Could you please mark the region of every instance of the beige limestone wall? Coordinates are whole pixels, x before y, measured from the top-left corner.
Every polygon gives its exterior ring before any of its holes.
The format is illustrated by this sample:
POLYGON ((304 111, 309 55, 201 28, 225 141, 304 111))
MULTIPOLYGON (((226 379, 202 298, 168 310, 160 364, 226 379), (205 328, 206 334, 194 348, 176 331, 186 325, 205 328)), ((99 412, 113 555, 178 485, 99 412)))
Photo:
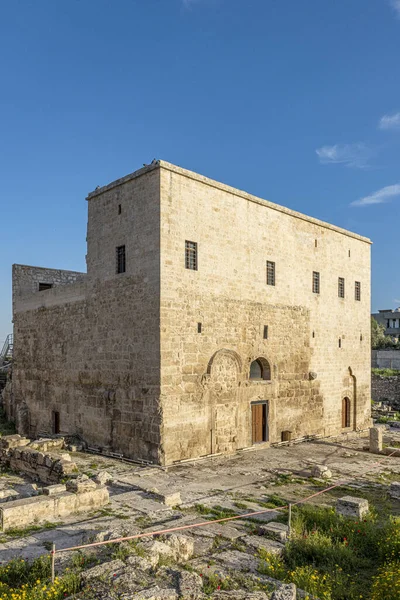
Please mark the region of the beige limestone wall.
POLYGON ((15 412, 22 404, 28 408, 28 433, 32 436, 52 432, 52 412, 59 412, 61 433, 80 434, 90 445, 108 448, 134 458, 159 462, 160 441, 159 380, 159 172, 155 170, 129 181, 121 191, 118 187, 93 193, 89 200, 88 250, 88 275, 85 284, 74 284, 19 298, 14 313, 14 347, 13 392, 15 412), (127 268, 125 273, 115 274, 115 247, 123 244, 127 247, 127 268), (121 203, 121 218, 116 217, 121 203))
POLYGON ((251 445, 250 404, 252 400, 273 398, 270 408, 270 442, 280 441, 281 430, 291 429, 296 435, 315 434, 329 435, 342 431, 342 400, 346 395, 351 401, 351 429, 368 427, 370 411, 370 245, 368 240, 273 205, 163 163, 161 173, 161 329, 162 401, 164 420, 164 442, 167 462, 216 451, 225 451, 251 445), (223 348, 237 355, 237 380, 229 385, 234 392, 221 397, 207 389, 207 369, 211 357, 223 348), (255 384, 248 381, 250 360, 263 355, 273 366, 272 384, 255 384), (198 271, 185 270, 184 257, 185 239, 198 243, 198 271), (276 286, 266 286, 266 260, 276 262, 276 286), (321 283, 320 295, 312 292, 312 271, 320 271, 321 283), (345 277, 345 299, 338 297, 338 277, 345 277), (361 301, 356 301, 354 291, 355 280, 361 282, 361 301), (269 339, 263 340, 263 325, 268 325, 269 339), (317 373, 317 380, 309 381, 309 371, 317 373), (202 322, 202 334, 197 333, 197 322, 202 322))
POLYGON ((12 268, 12 286, 13 304, 19 300, 36 293, 40 293, 42 298, 47 295, 48 290, 39 292, 39 284, 42 283, 52 284, 56 288, 59 286, 68 286, 75 282, 81 282, 85 280, 86 274, 80 272, 31 266, 27 265, 14 264, 12 268))

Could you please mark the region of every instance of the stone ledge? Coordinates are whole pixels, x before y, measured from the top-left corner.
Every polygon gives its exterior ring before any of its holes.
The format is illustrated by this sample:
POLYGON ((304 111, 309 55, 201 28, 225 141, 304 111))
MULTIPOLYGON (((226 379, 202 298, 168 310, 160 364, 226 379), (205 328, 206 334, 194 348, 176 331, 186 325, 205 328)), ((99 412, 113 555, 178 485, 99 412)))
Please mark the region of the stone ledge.
POLYGON ((77 494, 67 492, 63 492, 58 494, 34 497, 9 502, 0 507, 0 525, 2 532, 15 528, 21 529, 33 524, 46 522, 64 517, 74 513, 86 512, 103 506, 109 502, 109 494, 106 486, 97 486, 95 489, 77 494))

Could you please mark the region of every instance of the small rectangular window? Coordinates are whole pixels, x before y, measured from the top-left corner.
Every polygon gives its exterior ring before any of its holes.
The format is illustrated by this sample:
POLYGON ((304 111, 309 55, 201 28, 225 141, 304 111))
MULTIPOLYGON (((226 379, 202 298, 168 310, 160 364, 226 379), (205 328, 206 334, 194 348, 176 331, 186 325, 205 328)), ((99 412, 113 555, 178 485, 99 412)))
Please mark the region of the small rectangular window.
POLYGON ((355 299, 356 301, 360 301, 361 299, 361 283, 356 281, 355 284, 355 299))
POLYGON ((268 339, 268 325, 264 325, 263 337, 264 339, 268 339))
POLYGON ((198 333, 202 333, 202 323, 200 322, 199 321, 197 329, 198 333))
POLYGON ((39 291, 42 291, 50 289, 53 287, 53 284, 49 283, 39 283, 39 291))
POLYGON ((344 278, 339 277, 338 280, 338 295, 340 298, 344 298, 345 296, 345 282, 344 278))
POLYGON ((53 434, 59 434, 60 432, 60 413, 56 411, 53 411, 52 416, 53 424, 52 422, 53 434))
POLYGON ((275 286, 275 262, 269 261, 268 260, 266 264, 267 276, 267 285, 275 286))
POLYGON ((313 292, 314 293, 319 294, 320 292, 320 273, 318 272, 313 272, 312 286, 313 292))
POLYGON ((192 270, 197 270, 198 266, 197 246, 196 242, 189 241, 185 241, 185 268, 192 270))
POLYGON ((118 214, 121 214, 122 210, 121 204, 119 204, 118 207, 118 214))
POLYGON ((116 248, 116 273, 119 274, 124 273, 126 270, 126 262, 125 245, 116 248))

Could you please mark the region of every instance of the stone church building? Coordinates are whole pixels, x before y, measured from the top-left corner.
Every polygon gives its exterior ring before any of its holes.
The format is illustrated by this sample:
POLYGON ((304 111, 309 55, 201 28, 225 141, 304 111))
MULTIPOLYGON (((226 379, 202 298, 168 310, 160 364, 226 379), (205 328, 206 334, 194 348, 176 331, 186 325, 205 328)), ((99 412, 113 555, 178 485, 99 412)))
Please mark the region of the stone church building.
POLYGON ((313 435, 329 436, 370 426, 370 240, 162 161, 154 163, 88 194, 87 274, 19 265, 13 265, 14 361, 11 398, 5 405, 21 432, 34 436, 52 433, 79 434, 90 446, 121 453, 127 457, 162 464, 313 435))

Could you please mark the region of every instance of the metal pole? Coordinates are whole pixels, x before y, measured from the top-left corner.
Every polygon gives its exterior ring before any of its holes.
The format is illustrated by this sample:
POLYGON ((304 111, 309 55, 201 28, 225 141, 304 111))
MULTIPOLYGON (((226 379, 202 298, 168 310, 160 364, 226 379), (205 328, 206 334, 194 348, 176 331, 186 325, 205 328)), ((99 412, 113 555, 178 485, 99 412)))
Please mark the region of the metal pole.
POLYGON ((292 506, 289 502, 288 522, 288 538, 290 538, 291 534, 291 522, 292 510, 292 506))
POLYGON ((54 584, 55 578, 55 544, 53 541, 51 556, 51 578, 52 584, 54 584))

